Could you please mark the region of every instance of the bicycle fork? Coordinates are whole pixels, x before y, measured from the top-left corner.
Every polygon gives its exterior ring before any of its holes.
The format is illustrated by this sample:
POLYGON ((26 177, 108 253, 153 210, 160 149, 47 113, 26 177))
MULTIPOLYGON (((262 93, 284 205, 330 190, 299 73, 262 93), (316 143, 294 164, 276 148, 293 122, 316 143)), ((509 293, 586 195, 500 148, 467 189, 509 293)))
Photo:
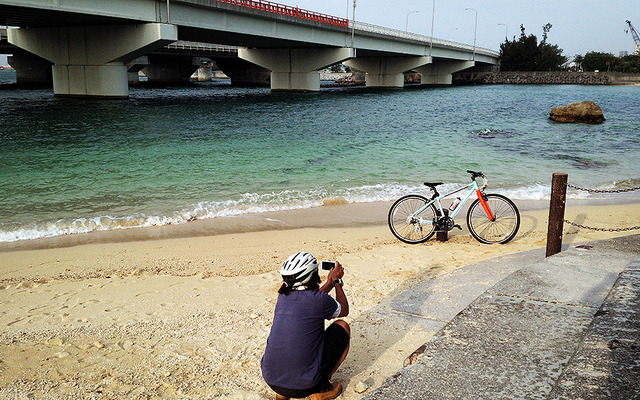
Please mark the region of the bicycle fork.
POLYGON ((493 222, 496 219, 487 202, 483 193, 478 189, 476 192, 478 199, 484 210, 489 220, 493 222))

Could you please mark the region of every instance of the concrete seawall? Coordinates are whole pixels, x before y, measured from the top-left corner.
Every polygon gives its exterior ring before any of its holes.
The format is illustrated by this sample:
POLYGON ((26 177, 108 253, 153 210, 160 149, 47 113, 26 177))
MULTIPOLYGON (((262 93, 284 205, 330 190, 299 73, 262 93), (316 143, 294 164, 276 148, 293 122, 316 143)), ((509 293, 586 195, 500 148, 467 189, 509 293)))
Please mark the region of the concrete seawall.
POLYGON ((547 72, 462 72, 453 74, 453 84, 461 85, 484 84, 551 84, 606 85, 640 85, 640 74, 632 74, 609 72, 579 72, 549 71, 547 72))

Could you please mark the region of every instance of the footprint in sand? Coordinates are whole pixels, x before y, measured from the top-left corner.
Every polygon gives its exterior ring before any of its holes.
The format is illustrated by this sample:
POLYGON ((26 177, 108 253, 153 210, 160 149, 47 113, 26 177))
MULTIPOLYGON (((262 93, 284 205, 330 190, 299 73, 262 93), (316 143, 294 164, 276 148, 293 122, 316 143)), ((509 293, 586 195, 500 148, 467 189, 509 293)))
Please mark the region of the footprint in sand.
POLYGON ((23 318, 18 318, 13 321, 8 323, 7 326, 10 326, 19 322, 25 319, 23 318))
POLYGON ((78 298, 72 299, 74 298, 70 298, 66 300, 65 301, 63 305, 60 309, 63 309, 74 308, 79 304, 80 300, 80 298, 78 298))
POLYGON ((147 292, 142 292, 135 295, 135 297, 137 297, 147 294, 156 294, 160 292, 158 291, 145 291, 147 292))
POLYGON ((127 350, 131 349, 134 343, 130 340, 123 340, 125 341, 121 341, 117 342, 117 346, 121 348, 123 350, 127 350))
POLYGON ((64 292, 62 293, 58 293, 53 296, 52 299, 56 299, 62 297, 74 294, 77 294, 77 292, 64 292))
POLYGON ((103 301, 104 300, 96 299, 92 299, 84 301, 78 304, 83 305, 84 305, 88 303, 99 303, 103 301))
POLYGON ((41 305, 36 307, 34 307, 28 310, 28 313, 30 313, 34 311, 39 310, 43 308, 47 307, 46 303, 45 305, 41 305))
POLYGON ((22 281, 15 286, 16 289, 29 289, 37 287, 39 285, 29 281, 22 281))

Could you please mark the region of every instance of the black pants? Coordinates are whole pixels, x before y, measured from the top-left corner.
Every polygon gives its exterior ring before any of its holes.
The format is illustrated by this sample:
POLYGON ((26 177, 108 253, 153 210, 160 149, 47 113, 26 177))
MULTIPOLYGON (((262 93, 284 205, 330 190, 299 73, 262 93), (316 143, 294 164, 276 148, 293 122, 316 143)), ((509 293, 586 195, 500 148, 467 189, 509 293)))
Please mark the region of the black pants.
POLYGON ((337 365, 342 355, 348 347, 350 339, 349 335, 343 327, 337 324, 333 323, 325 331, 324 346, 321 363, 321 379, 319 383, 313 387, 308 389, 292 389, 269 385, 275 392, 283 396, 297 398, 303 398, 315 393, 328 389, 329 377, 331 373, 337 365))

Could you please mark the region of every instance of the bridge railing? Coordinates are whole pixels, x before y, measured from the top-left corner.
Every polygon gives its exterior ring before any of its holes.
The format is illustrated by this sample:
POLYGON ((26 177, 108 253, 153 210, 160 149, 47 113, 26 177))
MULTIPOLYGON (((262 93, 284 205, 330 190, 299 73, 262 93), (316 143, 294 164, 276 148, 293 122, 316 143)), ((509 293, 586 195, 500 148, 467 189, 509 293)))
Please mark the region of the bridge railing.
MULTIPOLYGON (((353 27, 357 30, 375 33, 414 40, 422 42, 431 42, 431 37, 429 36, 408 32, 396 29, 388 28, 371 24, 355 21, 349 21, 349 28, 353 27)), ((473 51, 474 47, 471 45, 440 39, 433 37, 433 46, 453 48, 468 51, 473 51)), ((485 54, 493 56, 499 56, 499 53, 493 50, 477 47, 476 48, 476 53, 485 54)))
POLYGON ((348 20, 346 19, 324 14, 272 2, 260 0, 211 0, 214 1, 236 5, 275 13, 299 18, 314 21, 340 26, 347 27, 348 25, 348 20))
POLYGON ((199 42, 181 41, 177 41, 171 44, 164 46, 169 49, 188 50, 202 51, 221 52, 228 52, 232 53, 237 52, 237 47, 233 46, 214 44, 203 43, 199 42))

